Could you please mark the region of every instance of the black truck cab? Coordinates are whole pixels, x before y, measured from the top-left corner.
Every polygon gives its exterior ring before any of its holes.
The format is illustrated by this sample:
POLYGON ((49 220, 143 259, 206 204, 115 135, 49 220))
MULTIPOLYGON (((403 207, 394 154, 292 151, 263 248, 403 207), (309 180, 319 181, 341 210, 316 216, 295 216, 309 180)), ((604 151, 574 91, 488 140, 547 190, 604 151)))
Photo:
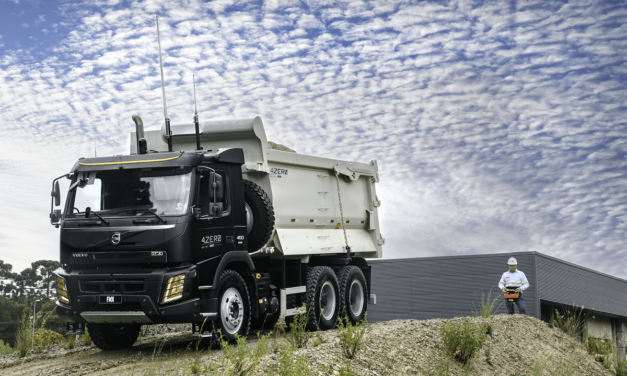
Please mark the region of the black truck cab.
POLYGON ((59 224, 61 228, 60 257, 62 268, 57 271, 58 314, 73 327, 82 329, 84 323, 130 325, 160 323, 195 323, 215 320, 218 316, 217 278, 226 264, 240 268, 246 284, 254 284, 256 279, 250 278, 254 266, 249 255, 247 217, 250 207, 246 204, 241 168, 245 158, 241 149, 224 149, 214 153, 203 151, 161 153, 82 159, 75 164, 70 175, 71 184, 63 215, 59 224))

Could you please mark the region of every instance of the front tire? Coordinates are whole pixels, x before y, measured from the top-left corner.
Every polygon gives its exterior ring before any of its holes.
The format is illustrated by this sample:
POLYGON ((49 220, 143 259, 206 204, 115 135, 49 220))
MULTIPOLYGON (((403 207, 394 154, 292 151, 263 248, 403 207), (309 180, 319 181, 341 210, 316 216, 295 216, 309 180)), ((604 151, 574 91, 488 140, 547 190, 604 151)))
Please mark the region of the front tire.
POLYGON ((367 307, 368 298, 368 291, 365 278, 361 269, 355 266, 347 266, 340 269, 338 273, 338 280, 340 292, 340 313, 341 317, 346 317, 354 324, 364 320, 367 307))
POLYGON ((218 315, 216 323, 224 340, 232 344, 236 343, 238 337, 247 337, 250 328, 251 308, 249 294, 245 282, 241 276, 236 271, 230 270, 225 270, 220 277, 219 286, 219 304, 218 315))
POLYGON ((90 336, 96 346, 102 350, 115 350, 130 347, 136 342, 141 330, 141 325, 131 324, 104 324, 88 323, 87 328, 90 336))
POLYGON ((340 305, 338 283, 336 275, 330 267, 324 266, 318 266, 309 269, 307 276, 306 306, 308 317, 307 329, 312 331, 321 330, 323 331, 335 328, 338 318, 340 305))

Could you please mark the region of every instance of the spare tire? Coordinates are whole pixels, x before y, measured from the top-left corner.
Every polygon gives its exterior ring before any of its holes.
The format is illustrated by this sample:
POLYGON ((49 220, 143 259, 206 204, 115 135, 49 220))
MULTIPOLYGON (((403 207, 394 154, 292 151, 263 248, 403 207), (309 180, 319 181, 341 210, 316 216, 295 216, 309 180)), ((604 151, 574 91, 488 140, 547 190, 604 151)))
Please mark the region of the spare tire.
POLYGON ((248 246, 248 250, 251 252, 257 251, 268 242, 274 228, 274 224, 275 220, 273 207, 269 197, 263 189, 254 182, 247 180, 243 180, 245 200, 247 224, 248 246))

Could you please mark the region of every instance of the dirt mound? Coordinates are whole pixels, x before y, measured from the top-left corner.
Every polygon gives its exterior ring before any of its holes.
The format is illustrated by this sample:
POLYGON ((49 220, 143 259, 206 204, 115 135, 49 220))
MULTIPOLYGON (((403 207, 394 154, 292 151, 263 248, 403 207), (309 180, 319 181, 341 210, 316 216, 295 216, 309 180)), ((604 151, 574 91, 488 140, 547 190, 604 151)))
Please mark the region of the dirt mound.
POLYGON ((284 145, 272 142, 273 141, 268 141, 269 148, 273 150, 285 151, 286 152, 296 153, 295 151, 291 149, 284 145))
MULTIPOLYGON (((586 351, 583 345, 556 329, 550 328, 548 324, 529 316, 519 315, 497 315, 487 319, 477 318, 457 318, 452 321, 465 320, 481 325, 491 324, 493 334, 488 336, 481 351, 471 360, 471 372, 466 373, 461 363, 444 357, 444 342, 439 335, 444 319, 436 319, 423 321, 413 320, 402 320, 376 323, 371 325, 367 335, 365 348, 357 353, 350 365, 353 372, 358 375, 435 375, 439 374, 462 375, 528 375, 534 367, 547 363, 543 375, 614 375, 591 357, 586 351), (448 363, 448 373, 443 372, 445 363, 448 363), (572 368, 573 373, 568 373, 568 368, 572 368)), ((343 362, 341 350, 337 338, 331 337, 328 343, 296 351, 300 355, 305 355, 312 364, 332 365, 333 369, 338 370, 342 367, 343 362)), ((269 369, 276 367, 277 361, 266 361, 262 368, 269 369)))
MULTIPOLYGON (((319 336, 314 336, 305 348, 294 351, 294 355, 306 358, 310 368, 318 369, 322 375, 338 375, 348 364, 355 375, 528 375, 535 366, 546 363, 546 368, 542 375, 613 375, 584 350, 583 346, 563 333, 532 317, 519 315, 498 315, 487 319, 477 318, 459 318, 452 321, 465 319, 480 325, 492 325, 492 335, 488 335, 483 347, 471 362, 472 369, 466 374, 461 364, 444 356, 444 344, 439 333, 445 320, 439 319, 422 321, 414 320, 400 320, 370 324, 364 341, 365 345, 350 363, 343 357, 336 330, 324 332, 319 336), (442 371, 448 363, 448 374, 442 371), (566 371, 571 368, 572 373, 566 371)), ((21 360, 13 356, 0 356, 0 373, 16 375, 60 375, 65 374, 86 375, 189 374, 191 358, 199 357, 202 367, 223 360, 223 351, 203 349, 195 353, 189 325, 155 325, 151 327, 145 327, 139 340, 132 348, 118 351, 101 351, 94 347, 79 346, 75 349, 68 350, 57 347, 45 349, 42 353, 34 353, 21 360)), ((262 358, 250 375, 275 374, 280 359, 278 353, 270 353, 262 358)), ((256 346, 255 334, 250 336, 250 346, 256 346)))

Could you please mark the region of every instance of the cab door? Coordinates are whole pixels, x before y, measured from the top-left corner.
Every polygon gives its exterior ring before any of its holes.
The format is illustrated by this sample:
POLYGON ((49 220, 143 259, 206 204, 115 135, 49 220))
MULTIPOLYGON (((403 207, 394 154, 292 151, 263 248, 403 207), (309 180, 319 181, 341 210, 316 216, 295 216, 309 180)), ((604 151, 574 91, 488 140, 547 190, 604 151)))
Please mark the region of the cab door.
POLYGON ((227 170, 212 166, 211 168, 203 167, 199 168, 197 187, 198 187, 196 208, 200 209, 194 222, 194 261, 199 262, 222 255, 229 251, 235 250, 235 240, 232 204, 232 193, 227 170))

